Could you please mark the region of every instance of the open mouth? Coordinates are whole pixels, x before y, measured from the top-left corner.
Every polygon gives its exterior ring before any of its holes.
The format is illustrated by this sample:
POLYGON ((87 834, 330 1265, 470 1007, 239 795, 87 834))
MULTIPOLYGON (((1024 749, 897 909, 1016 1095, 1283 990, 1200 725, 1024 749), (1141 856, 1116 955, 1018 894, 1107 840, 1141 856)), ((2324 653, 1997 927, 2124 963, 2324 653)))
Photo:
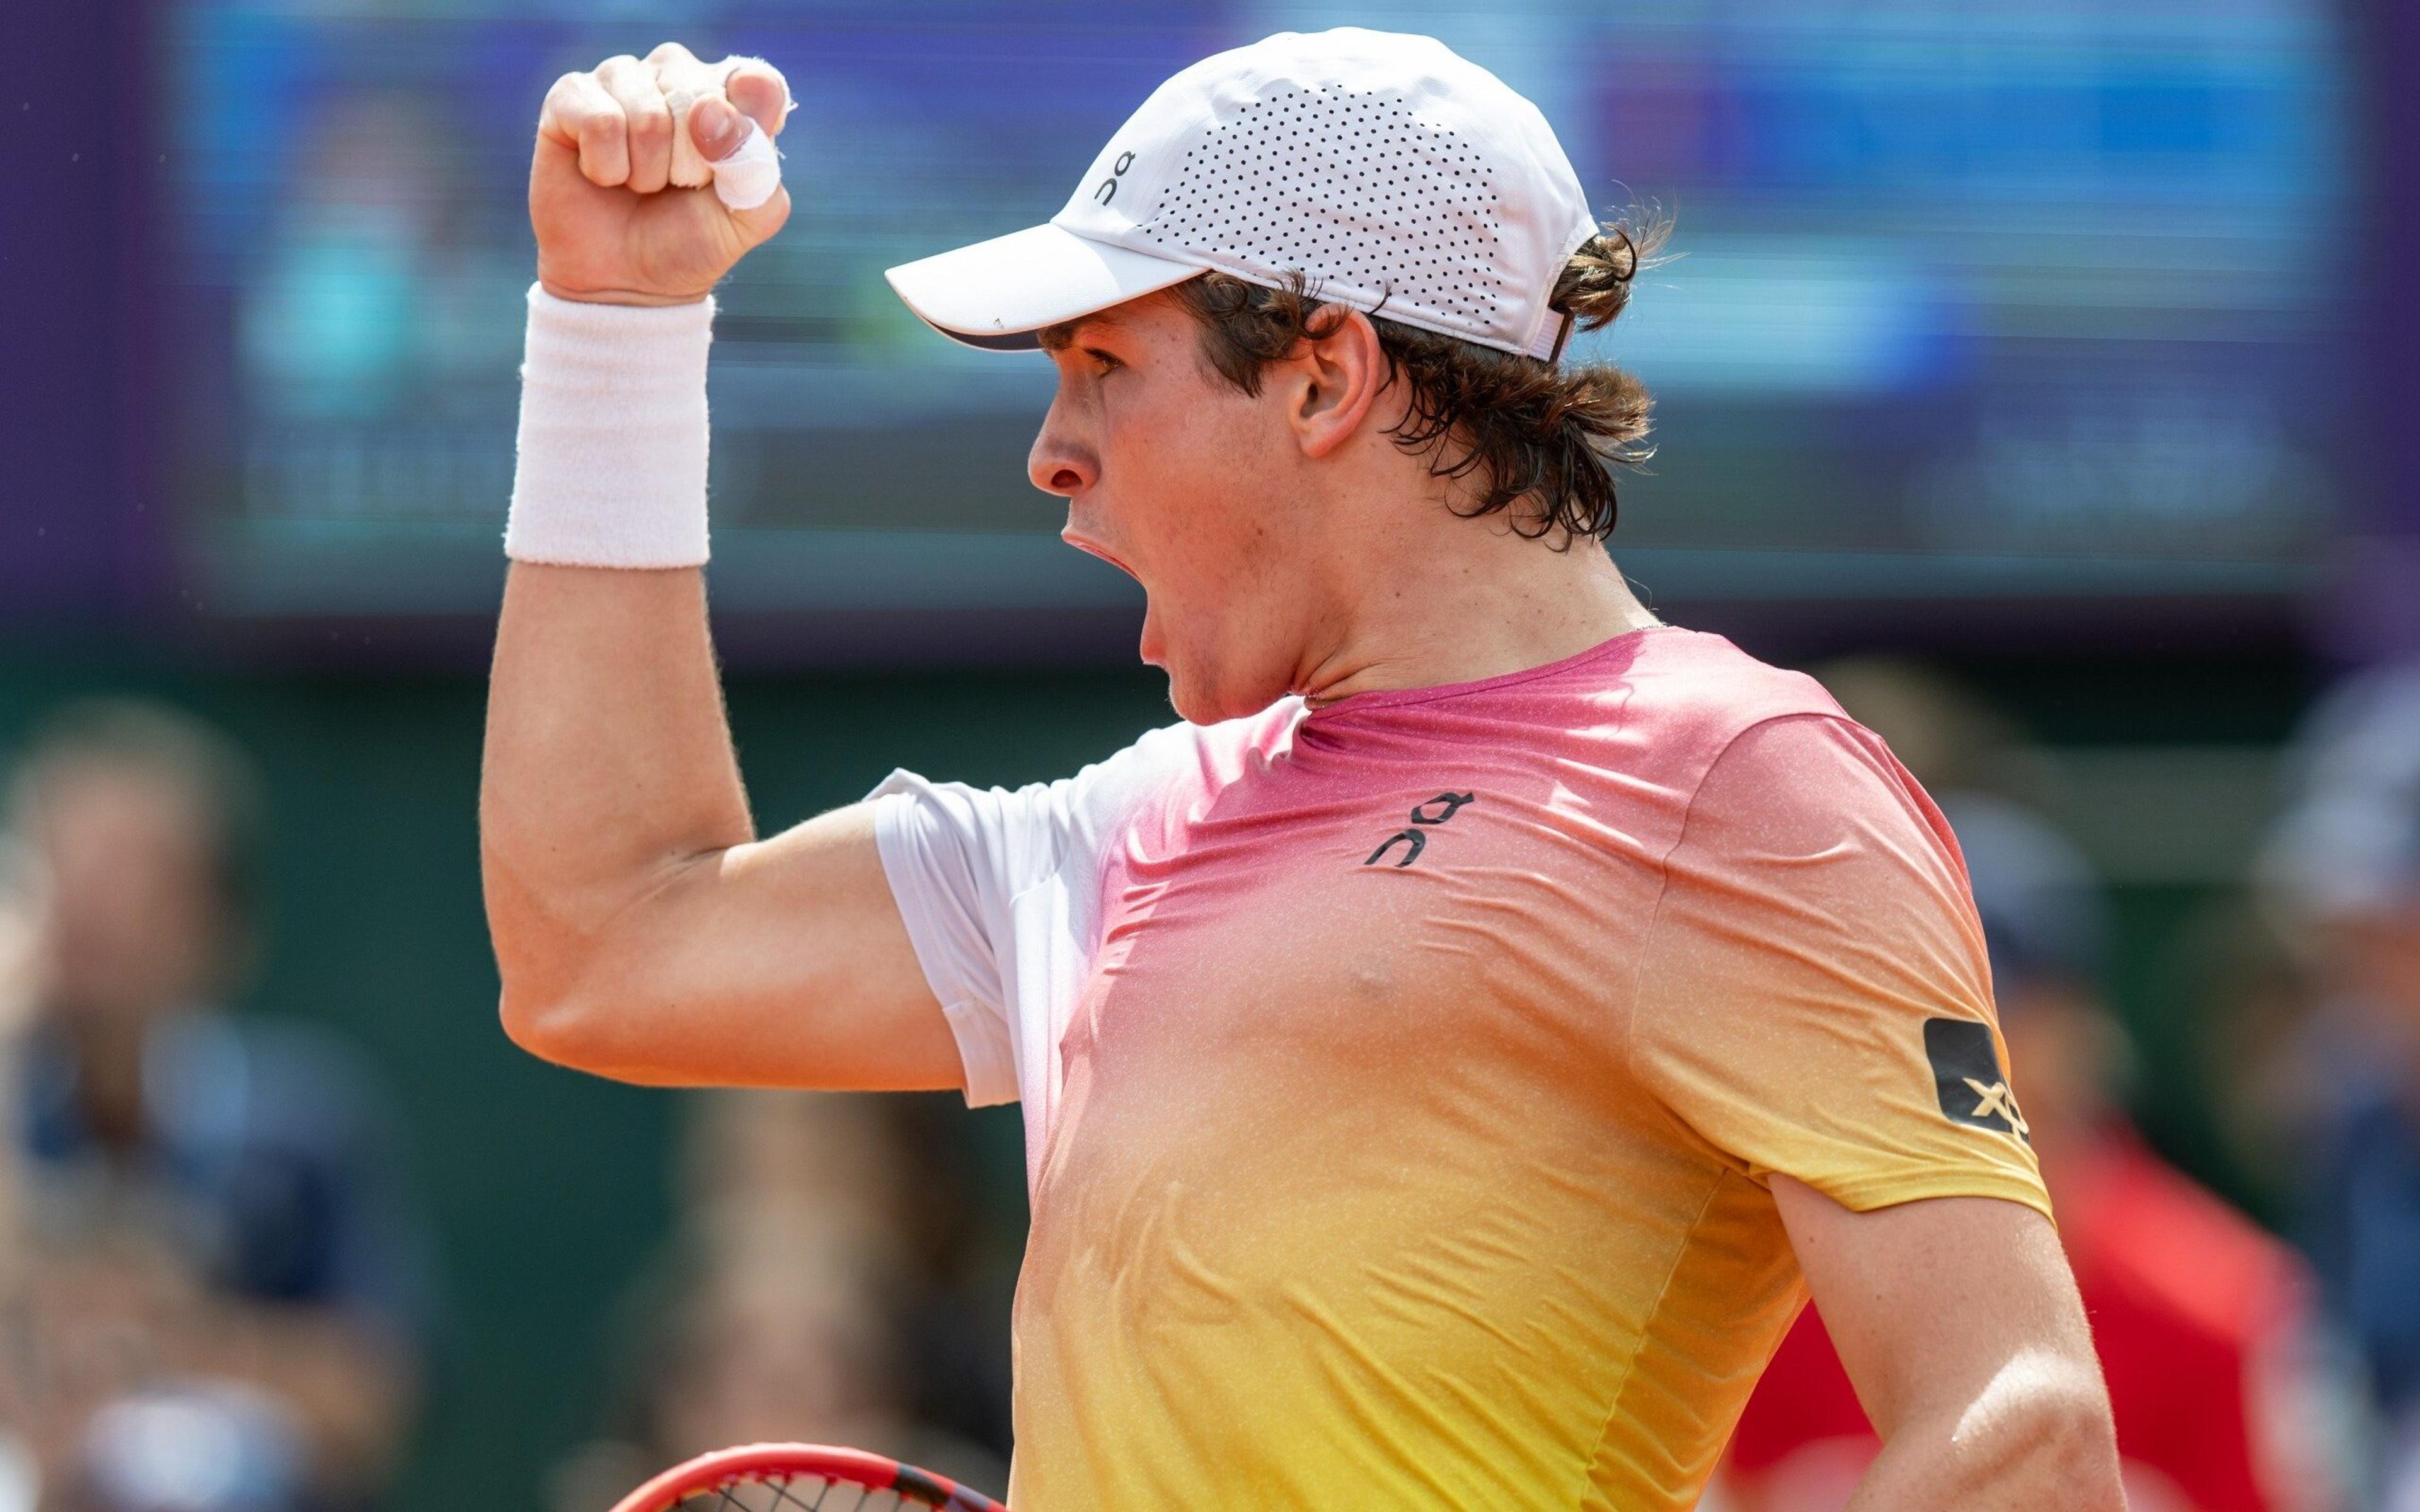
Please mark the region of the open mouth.
POLYGON ((1067 544, 1112 566, 1140 582, 1140 578, 1133 568, 1109 550, 1083 537, 1063 531, 1062 539, 1067 544))

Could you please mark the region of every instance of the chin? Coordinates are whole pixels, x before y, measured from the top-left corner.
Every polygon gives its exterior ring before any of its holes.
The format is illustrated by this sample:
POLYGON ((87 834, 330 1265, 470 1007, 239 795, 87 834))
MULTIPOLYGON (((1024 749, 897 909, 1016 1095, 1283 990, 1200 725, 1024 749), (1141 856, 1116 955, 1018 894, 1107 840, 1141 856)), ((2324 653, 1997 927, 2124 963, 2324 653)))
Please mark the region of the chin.
POLYGON ((1196 725, 1207 725, 1218 722, 1225 716, 1218 712, 1214 703, 1203 697, 1197 684, 1172 671, 1169 671, 1170 702, 1180 718, 1196 725))
POLYGON ((1282 686, 1261 692, 1219 684, 1215 679, 1180 671, 1175 665, 1166 668, 1170 680, 1170 701, 1176 713, 1189 723, 1204 726, 1259 714, 1286 695, 1282 686))

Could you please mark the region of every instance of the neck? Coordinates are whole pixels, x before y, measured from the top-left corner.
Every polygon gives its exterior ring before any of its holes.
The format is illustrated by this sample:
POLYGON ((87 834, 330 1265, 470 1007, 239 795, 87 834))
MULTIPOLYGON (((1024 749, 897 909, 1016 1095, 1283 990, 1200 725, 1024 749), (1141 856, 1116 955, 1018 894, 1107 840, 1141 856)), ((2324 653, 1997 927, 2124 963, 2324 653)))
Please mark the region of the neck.
POLYGON ((1353 582, 1339 585, 1330 601, 1345 606, 1297 672, 1295 687, 1313 707, 1361 692, 1435 687, 1486 679, 1561 660, 1625 633, 1662 624, 1636 596, 1603 548, 1584 540, 1562 551, 1512 533, 1500 517, 1465 519, 1450 516, 1435 540, 1404 532, 1384 554, 1331 553, 1327 560, 1357 564, 1353 582))

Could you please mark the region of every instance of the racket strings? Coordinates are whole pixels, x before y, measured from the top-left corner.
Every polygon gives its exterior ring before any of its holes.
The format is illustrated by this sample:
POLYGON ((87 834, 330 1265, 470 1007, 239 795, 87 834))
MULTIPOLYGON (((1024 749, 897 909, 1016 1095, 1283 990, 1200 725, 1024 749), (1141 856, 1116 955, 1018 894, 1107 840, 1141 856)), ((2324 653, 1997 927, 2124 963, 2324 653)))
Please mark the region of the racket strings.
POLYGON ((765 1478, 752 1477, 693 1492, 677 1503, 671 1512, 892 1512, 923 1504, 909 1502, 894 1490, 870 1488, 855 1482, 837 1482, 819 1475, 784 1475, 765 1478))

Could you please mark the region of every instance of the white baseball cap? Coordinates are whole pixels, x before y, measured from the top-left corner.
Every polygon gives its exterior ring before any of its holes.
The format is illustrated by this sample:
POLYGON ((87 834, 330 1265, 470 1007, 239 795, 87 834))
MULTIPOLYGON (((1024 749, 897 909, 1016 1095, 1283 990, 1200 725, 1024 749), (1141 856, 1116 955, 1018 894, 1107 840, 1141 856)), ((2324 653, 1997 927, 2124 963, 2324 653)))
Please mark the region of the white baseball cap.
POLYGON ((1033 349, 1037 332, 1215 270, 1276 288, 1299 272, 1313 297, 1497 349, 1552 359, 1559 353, 1572 321, 1547 303, 1572 253, 1600 231, 1575 173, 1540 110, 1499 80, 1430 38, 1342 27, 1317 34, 1284 33, 1201 61, 1163 83, 1110 139, 1062 210, 1049 223, 888 270, 889 283, 917 315, 954 340, 985 348, 1033 349))

